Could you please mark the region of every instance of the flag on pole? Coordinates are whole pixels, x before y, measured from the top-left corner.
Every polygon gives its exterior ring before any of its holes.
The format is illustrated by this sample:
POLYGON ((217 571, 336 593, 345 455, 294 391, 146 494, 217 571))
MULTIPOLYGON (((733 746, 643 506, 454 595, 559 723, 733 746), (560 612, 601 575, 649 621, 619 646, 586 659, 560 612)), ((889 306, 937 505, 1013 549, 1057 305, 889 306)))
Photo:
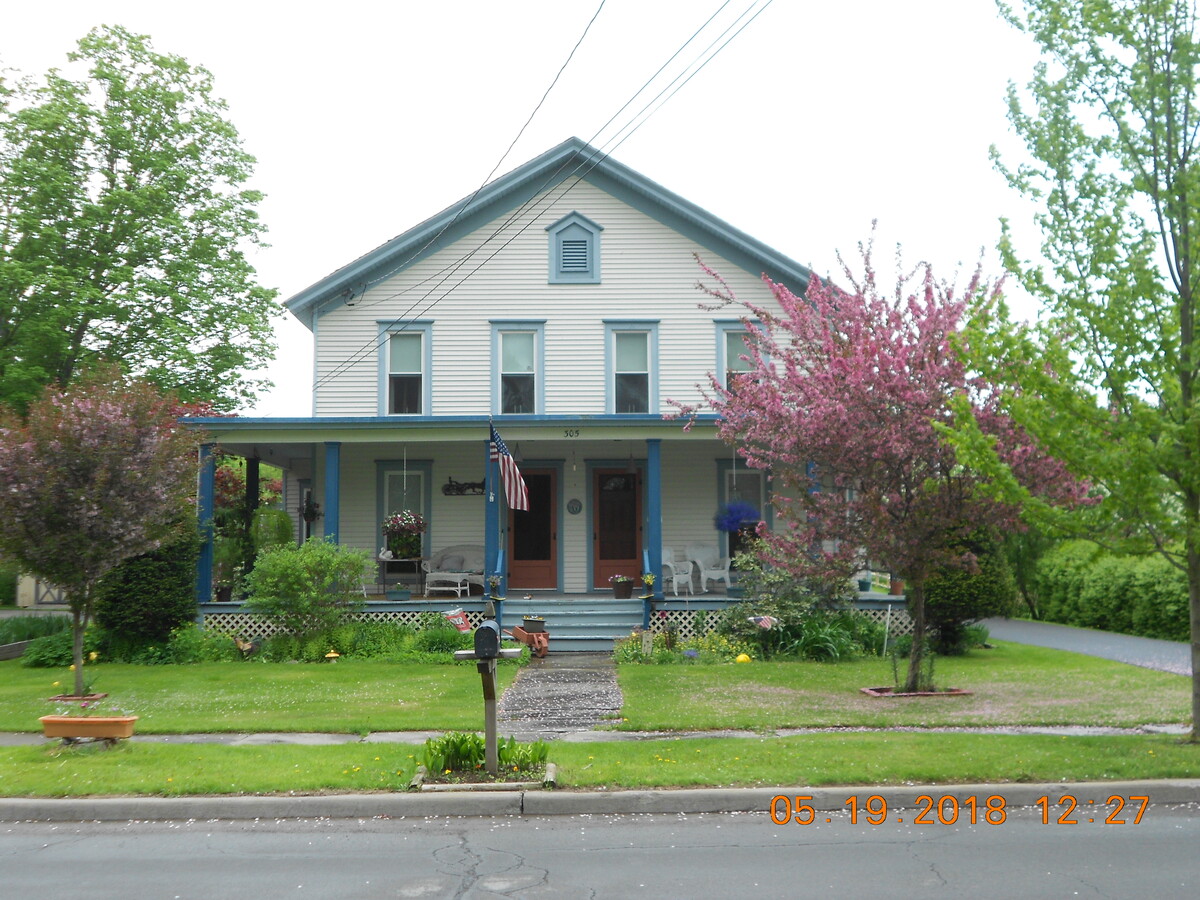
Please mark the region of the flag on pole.
POLYGON ((511 509, 528 511, 529 507, 528 493, 527 488, 516 463, 505 444, 496 431, 494 425, 490 425, 491 436, 490 443, 490 459, 498 462, 507 502, 511 509))

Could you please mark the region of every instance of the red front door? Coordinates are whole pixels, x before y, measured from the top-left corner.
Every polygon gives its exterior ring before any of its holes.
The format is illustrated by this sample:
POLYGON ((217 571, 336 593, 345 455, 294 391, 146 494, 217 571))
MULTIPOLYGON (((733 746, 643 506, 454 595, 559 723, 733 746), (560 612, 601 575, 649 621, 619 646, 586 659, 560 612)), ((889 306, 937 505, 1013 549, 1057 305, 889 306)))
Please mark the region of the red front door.
POLYGON ((596 470, 594 474, 593 493, 593 534, 594 588, 609 589, 609 577, 615 574, 625 574, 637 580, 641 573, 642 525, 640 478, 638 473, 625 470, 596 470))
POLYGON ((529 511, 509 511, 509 590, 530 589, 555 589, 558 585, 557 495, 555 470, 532 470, 522 472, 529 493, 529 511))

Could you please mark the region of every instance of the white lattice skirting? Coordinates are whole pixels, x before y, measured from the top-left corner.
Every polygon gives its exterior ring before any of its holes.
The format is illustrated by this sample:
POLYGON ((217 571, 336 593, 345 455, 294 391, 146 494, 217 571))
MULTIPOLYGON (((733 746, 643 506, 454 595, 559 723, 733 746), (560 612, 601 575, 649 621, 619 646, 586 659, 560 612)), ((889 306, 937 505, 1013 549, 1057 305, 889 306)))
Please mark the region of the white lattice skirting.
MULTIPOLYGON (((720 611, 709 611, 677 610, 659 610, 651 615, 650 630, 655 633, 660 633, 673 626, 678 636, 685 641, 712 631, 720 617, 720 611)), ((891 637, 911 634, 913 625, 906 608, 901 604, 894 605, 890 612, 886 609, 858 609, 858 613, 867 617, 873 621, 886 626, 891 637)))
MULTIPOLYGON (((205 612, 203 619, 203 626, 208 629, 245 640, 265 639, 279 630, 274 624, 249 613, 215 613, 205 612)), ((411 610, 365 611, 353 614, 349 618, 360 621, 377 621, 390 622, 416 626, 420 616, 429 610, 411 610)), ((483 612, 467 610, 466 615, 473 629, 484 620, 483 612)))

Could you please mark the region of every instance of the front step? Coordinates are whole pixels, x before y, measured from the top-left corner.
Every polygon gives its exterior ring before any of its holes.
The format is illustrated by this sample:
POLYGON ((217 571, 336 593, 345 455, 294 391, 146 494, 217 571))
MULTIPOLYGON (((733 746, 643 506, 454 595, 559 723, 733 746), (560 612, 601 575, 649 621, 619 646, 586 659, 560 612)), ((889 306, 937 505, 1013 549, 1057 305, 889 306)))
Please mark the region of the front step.
POLYGON ((637 599, 617 600, 600 596, 583 595, 577 599, 560 597, 533 598, 529 599, 513 598, 503 602, 501 628, 510 628, 521 625, 524 615, 537 615, 544 617, 546 630, 550 633, 550 652, 612 652, 614 639, 626 637, 642 624, 643 602, 637 599))

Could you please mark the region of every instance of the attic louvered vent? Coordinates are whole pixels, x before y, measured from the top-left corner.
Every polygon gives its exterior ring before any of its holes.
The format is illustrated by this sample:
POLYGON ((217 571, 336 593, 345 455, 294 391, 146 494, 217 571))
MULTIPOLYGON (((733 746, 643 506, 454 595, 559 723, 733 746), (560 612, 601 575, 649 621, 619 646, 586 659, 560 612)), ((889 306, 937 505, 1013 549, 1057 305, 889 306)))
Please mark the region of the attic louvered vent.
POLYGON ((562 244, 560 268, 565 272, 576 272, 587 271, 589 265, 588 240, 563 240, 562 244))
POLYGON ((549 239, 549 283, 600 283, 600 234, 603 228, 577 212, 573 212, 546 228, 549 239))

